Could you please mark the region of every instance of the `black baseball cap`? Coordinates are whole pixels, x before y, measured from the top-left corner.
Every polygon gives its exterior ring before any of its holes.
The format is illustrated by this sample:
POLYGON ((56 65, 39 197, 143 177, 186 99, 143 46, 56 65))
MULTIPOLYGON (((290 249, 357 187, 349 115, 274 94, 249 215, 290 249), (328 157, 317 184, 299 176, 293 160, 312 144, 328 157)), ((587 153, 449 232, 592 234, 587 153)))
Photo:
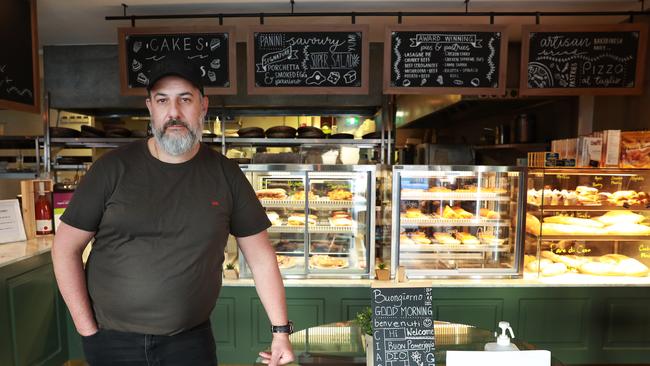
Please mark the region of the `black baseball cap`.
POLYGON ((150 91, 159 80, 167 76, 177 76, 186 80, 195 86, 201 93, 203 96, 203 85, 201 76, 198 70, 194 68, 188 59, 179 55, 172 55, 167 55, 167 56, 153 65, 150 72, 149 81, 147 87, 147 91, 150 91))

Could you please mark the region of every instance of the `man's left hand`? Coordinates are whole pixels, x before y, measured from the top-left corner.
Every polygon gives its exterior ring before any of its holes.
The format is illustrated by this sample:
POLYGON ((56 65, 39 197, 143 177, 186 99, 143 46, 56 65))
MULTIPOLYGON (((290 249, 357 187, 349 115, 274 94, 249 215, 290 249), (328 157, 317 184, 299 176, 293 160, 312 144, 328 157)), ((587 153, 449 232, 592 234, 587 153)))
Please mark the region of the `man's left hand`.
POLYGON ((271 347, 271 352, 260 352, 259 355, 262 359, 262 363, 271 366, 285 365, 295 360, 289 337, 289 335, 284 333, 277 333, 273 335, 271 347))

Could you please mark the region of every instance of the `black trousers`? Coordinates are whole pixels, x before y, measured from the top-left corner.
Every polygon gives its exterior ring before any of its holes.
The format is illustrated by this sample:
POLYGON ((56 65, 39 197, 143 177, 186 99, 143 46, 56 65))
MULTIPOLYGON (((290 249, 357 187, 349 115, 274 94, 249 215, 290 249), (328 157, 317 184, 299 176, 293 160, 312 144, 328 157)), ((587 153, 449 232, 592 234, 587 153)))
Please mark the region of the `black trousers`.
POLYGON ((184 332, 171 336, 152 335, 100 329, 96 334, 88 337, 82 337, 82 344, 86 359, 90 366, 106 366, 110 365, 125 366, 182 366, 186 365, 199 366, 217 366, 216 347, 209 320, 200 325, 184 332))

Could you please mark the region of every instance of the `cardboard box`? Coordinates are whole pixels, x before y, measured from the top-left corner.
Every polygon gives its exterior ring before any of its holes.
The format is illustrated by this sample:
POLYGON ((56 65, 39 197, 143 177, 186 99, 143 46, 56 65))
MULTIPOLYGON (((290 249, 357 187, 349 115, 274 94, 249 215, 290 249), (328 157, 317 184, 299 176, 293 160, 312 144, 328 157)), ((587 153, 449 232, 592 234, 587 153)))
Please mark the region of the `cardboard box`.
POLYGON ((37 180, 25 180, 21 181, 22 209, 24 225, 27 239, 32 239, 36 237, 35 203, 38 197, 38 191, 39 183, 43 181, 46 195, 51 201, 51 193, 53 189, 53 180, 48 179, 37 180))
POLYGON ((621 132, 621 143, 620 168, 650 168, 650 131, 627 131, 625 132, 621 132))

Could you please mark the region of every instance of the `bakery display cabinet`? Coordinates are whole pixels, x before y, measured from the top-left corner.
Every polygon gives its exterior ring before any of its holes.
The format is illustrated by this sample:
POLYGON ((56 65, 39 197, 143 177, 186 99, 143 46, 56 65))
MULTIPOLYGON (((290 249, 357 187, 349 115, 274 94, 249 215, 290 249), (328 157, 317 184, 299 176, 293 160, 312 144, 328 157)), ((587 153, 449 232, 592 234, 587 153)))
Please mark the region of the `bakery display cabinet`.
POLYGON ((525 264, 526 271, 545 277, 554 276, 606 276, 647 277, 650 259, 650 170, 591 168, 549 168, 530 170, 528 175, 525 264))
MULTIPOLYGON (((373 269, 374 257, 374 227, 376 167, 371 165, 288 165, 271 164, 267 165, 240 165, 253 187, 272 224, 268 231, 283 276, 287 278, 320 277, 358 277, 367 278, 373 269)), ((239 261, 242 277, 250 277, 251 273, 240 252, 239 261)))
POLYGON ((521 276, 525 188, 525 172, 524 168, 493 166, 393 166, 392 223, 392 261, 391 268, 393 276, 401 265, 409 278, 454 277, 492 277, 515 278, 521 276))

